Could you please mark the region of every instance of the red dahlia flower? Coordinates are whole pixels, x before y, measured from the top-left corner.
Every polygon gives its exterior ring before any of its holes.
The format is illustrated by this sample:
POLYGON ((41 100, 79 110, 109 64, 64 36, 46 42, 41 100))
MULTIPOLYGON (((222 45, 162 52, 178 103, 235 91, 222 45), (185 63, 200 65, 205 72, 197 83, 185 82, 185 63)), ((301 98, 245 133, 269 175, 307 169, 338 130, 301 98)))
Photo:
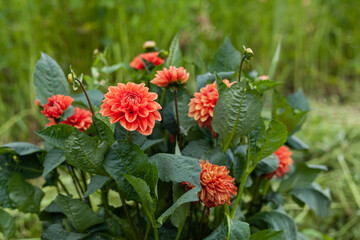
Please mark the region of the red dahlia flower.
POLYGON ((292 153, 287 146, 281 146, 274 154, 278 156, 279 161, 279 165, 275 172, 270 173, 266 174, 266 176, 269 180, 276 174, 277 177, 280 178, 290 171, 289 167, 293 162, 292 158, 290 157, 292 154, 292 153))
MULTIPOLYGON (((193 98, 190 100, 189 107, 190 105, 188 116, 192 117, 196 120, 200 127, 209 128, 213 135, 213 137, 216 137, 216 133, 212 129, 211 123, 213 116, 213 110, 219 97, 215 80, 214 83, 206 85, 206 86, 200 89, 200 92, 195 93, 193 98)), ((226 78, 222 81, 229 87, 236 82, 231 83, 226 78)))
POLYGON ((138 70, 146 68, 145 67, 145 66, 142 59, 141 58, 145 59, 147 61, 152 63, 156 66, 161 64, 165 61, 162 58, 158 57, 158 52, 148 52, 150 53, 145 53, 141 54, 134 58, 130 64, 131 67, 138 70))
POLYGON ((149 135, 151 134, 155 124, 155 120, 161 120, 161 114, 157 111, 161 108, 160 104, 154 101, 158 96, 156 93, 148 92, 148 88, 144 87, 144 83, 140 84, 136 84, 129 81, 126 85, 121 83, 116 86, 109 87, 109 92, 105 94, 105 98, 101 107, 100 113, 104 116, 110 117, 110 122, 113 123, 119 122, 123 127, 129 131, 132 131, 136 130, 143 135, 149 135))
MULTIPOLYGON (((237 194, 237 188, 234 183, 235 178, 233 178, 229 175, 229 171, 226 166, 220 166, 211 164, 208 160, 204 164, 204 160, 200 160, 200 164, 202 171, 200 174, 200 181, 202 188, 201 192, 198 195, 200 200, 204 202, 207 207, 215 207, 223 205, 225 202, 231 205, 230 198, 237 194)), ((187 182, 183 182, 185 185, 187 190, 189 190, 195 186, 187 182)))
POLYGON ((160 87, 167 87, 173 85, 173 84, 182 85, 186 83, 189 77, 189 73, 186 73, 185 67, 181 67, 177 68, 173 66, 170 66, 169 69, 165 68, 164 67, 162 71, 157 71, 157 73, 154 79, 150 82, 160 87))
MULTIPOLYGON (((83 132, 88 128, 89 128, 92 123, 91 112, 77 107, 75 107, 74 110, 74 114, 66 119, 60 123, 72 126, 77 128, 81 131, 83 132)), ((49 126, 54 125, 57 123, 53 120, 55 119, 49 118, 50 122, 46 125, 49 126)))
POLYGON ((46 117, 51 118, 56 118, 54 119, 60 118, 60 117, 63 113, 71 104, 73 100, 71 97, 62 95, 55 95, 50 98, 48 98, 48 103, 43 105, 44 110, 40 112, 43 113, 46 117))

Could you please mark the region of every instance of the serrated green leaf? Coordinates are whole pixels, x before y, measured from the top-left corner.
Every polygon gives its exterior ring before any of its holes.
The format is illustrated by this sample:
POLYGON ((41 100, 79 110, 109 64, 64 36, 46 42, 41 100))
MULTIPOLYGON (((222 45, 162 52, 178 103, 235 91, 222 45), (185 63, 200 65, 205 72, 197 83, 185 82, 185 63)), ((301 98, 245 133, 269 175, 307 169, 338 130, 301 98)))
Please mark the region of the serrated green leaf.
POLYGON ((78 233, 70 232, 64 230, 61 224, 54 224, 46 228, 41 238, 43 240, 55 240, 53 239, 60 240, 78 240, 82 239, 87 236, 89 235, 87 234, 78 233))
POLYGON ((210 146, 210 145, 206 140, 202 139, 198 140, 192 141, 182 150, 182 155, 198 159, 209 160, 210 163, 218 165, 226 165, 226 157, 222 150, 220 146, 214 147, 210 146))
POLYGON ((51 150, 45 155, 45 161, 43 162, 44 170, 42 175, 44 176, 48 174, 54 169, 60 165, 64 162, 65 162, 66 158, 63 150, 58 148, 55 148, 51 150))
POLYGON ((104 166, 106 170, 109 174, 116 182, 120 189, 124 194, 126 199, 131 200, 138 200, 138 196, 135 190, 129 183, 124 176, 124 174, 127 174, 144 179, 146 175, 150 182, 146 182, 151 186, 155 186, 154 178, 152 178, 153 170, 152 164, 148 160, 148 156, 142 152, 138 145, 125 140, 120 140, 119 142, 115 142, 111 147, 105 158, 104 162, 104 166), (147 172, 151 171, 151 174, 147 176, 147 172))
POLYGON ((51 57, 44 53, 41 53, 41 57, 38 61, 35 67, 33 78, 33 82, 37 96, 41 103, 45 105, 48 101, 47 98, 57 94, 68 95, 70 94, 70 89, 66 78, 65 77, 64 73, 58 64, 51 57))
POLYGON ((4 234, 5 240, 7 239, 11 239, 15 234, 15 221, 14 217, 13 217, 4 210, 2 209, 0 209, 0 232, 2 232, 4 234))
POLYGON ((327 167, 320 165, 308 165, 304 163, 297 163, 295 166, 295 170, 287 179, 283 179, 278 189, 278 191, 283 192, 293 189, 305 187, 309 186, 315 179, 318 175, 319 173, 323 171, 327 171, 327 167))
POLYGON ((92 137, 91 137, 76 129, 68 138, 65 142, 65 151, 64 151, 66 158, 66 162, 84 171, 90 172, 95 174, 106 175, 106 172, 103 166, 103 161, 106 154, 109 148, 106 142, 102 142, 99 146, 97 139, 92 137))
POLYGON ((196 159, 184 156, 171 154, 159 153, 152 156, 148 161, 156 163, 157 169, 159 174, 159 178, 163 181, 170 182, 168 181, 176 182, 180 182, 185 181, 190 183, 196 186, 200 187, 200 175, 201 169, 200 164, 198 159, 196 159))
POLYGON ((296 240, 297 238, 297 229, 293 219, 285 213, 277 210, 269 210, 271 211, 257 213, 252 217, 249 220, 250 225, 259 227, 261 229, 265 229, 270 228, 271 230, 278 231, 283 231, 282 238, 284 240, 296 240))
POLYGON ((38 187, 34 186, 27 182, 25 180, 19 173, 14 173, 11 178, 8 186, 7 190, 9 194, 9 197, 15 204, 20 211, 32 213, 38 213, 40 210, 40 204, 42 197, 43 199, 44 193, 38 187))
POLYGON ((88 186, 88 188, 83 197, 84 198, 88 197, 89 196, 101 188, 106 182, 110 180, 108 177, 99 175, 96 175, 92 177, 90 182, 88 186))
POLYGON ((102 141, 106 141, 109 145, 112 145, 114 142, 114 134, 112 130, 107 124, 107 123, 102 120, 96 116, 94 115, 92 115, 93 124, 98 135, 102 141))
POLYGON ((41 176, 43 169, 41 162, 43 155, 38 153, 29 154, 29 155, 20 156, 13 153, 14 154, 0 155, 0 168, 5 169, 10 172, 16 172, 21 173, 22 176, 26 178, 33 178, 41 176))
POLYGON ((270 229, 266 229, 266 230, 261 231, 254 234, 250 236, 250 240, 281 240, 282 238, 282 231, 274 231, 270 229))
POLYGON ((323 190, 321 188, 318 184, 314 183, 313 182, 310 186, 302 188, 298 188, 290 190, 289 193, 295 197, 302 202, 306 204, 315 212, 317 216, 324 217, 328 215, 330 208, 331 200, 330 196, 329 189, 323 190))
POLYGON ((241 59, 241 55, 239 51, 235 49, 230 40, 227 36, 224 42, 217 51, 214 56, 214 58, 209 67, 210 72, 221 72, 238 71, 240 64, 241 59))
POLYGON ((58 148, 63 149, 65 148, 65 142, 70 135, 72 134, 75 129, 74 127, 68 125, 60 124, 56 124, 39 131, 35 131, 35 133, 51 144, 58 148))
POLYGON ((172 41, 169 50, 169 55, 165 63, 165 65, 168 69, 171 66, 180 67, 182 59, 181 52, 179 44, 180 35, 184 28, 182 28, 175 36, 172 41))
POLYGON ((33 144, 25 142, 13 142, 4 145, 0 147, 1 149, 4 148, 9 148, 13 149, 16 153, 17 154, 21 156, 27 155, 39 152, 41 152, 46 151, 33 144))
POLYGON ((102 222, 103 220, 99 218, 85 202, 78 199, 73 199, 70 197, 59 194, 55 200, 55 204, 61 209, 68 219, 72 224, 78 232, 83 232, 90 227, 91 227, 102 222))
POLYGON ((245 87, 241 83, 236 83, 229 88, 225 89, 221 95, 220 95, 215 107, 212 122, 212 129, 220 135, 223 148, 225 151, 232 143, 236 145, 240 142, 241 137, 246 135, 252 131, 257 126, 261 120, 260 115, 262 104, 259 94, 255 91, 245 87))

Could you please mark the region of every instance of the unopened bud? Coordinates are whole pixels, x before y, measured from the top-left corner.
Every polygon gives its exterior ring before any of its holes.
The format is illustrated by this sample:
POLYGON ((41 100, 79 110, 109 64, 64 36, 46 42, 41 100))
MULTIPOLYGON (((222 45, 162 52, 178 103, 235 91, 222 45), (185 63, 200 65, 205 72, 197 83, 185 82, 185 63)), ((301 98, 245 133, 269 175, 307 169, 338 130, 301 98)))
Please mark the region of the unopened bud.
POLYGON ((246 48, 244 52, 245 56, 245 57, 247 60, 251 60, 254 55, 254 54, 251 48, 246 48))
POLYGON ((143 48, 146 49, 151 49, 156 47, 156 45, 155 41, 145 41, 143 44, 143 48))
POLYGON ((93 54, 95 55, 99 53, 99 50, 98 49, 94 49, 93 54))
POLYGON ((68 82, 71 84, 73 84, 73 77, 72 73, 69 73, 67 77, 68 78, 68 82))

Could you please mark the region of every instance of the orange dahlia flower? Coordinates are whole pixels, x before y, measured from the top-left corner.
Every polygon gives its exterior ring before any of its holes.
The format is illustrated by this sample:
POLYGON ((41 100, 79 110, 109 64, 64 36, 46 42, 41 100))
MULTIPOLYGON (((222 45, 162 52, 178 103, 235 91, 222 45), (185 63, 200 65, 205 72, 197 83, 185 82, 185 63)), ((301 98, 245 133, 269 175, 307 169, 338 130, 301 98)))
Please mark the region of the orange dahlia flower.
POLYGON ((164 67, 162 71, 157 71, 157 73, 154 79, 150 82, 160 87, 170 87, 173 85, 180 86, 184 84, 188 81, 189 75, 189 73, 186 73, 185 67, 181 67, 177 68, 174 66, 170 66, 169 69, 165 68, 164 67))
POLYGON ((54 119, 60 118, 60 117, 66 109, 70 106, 74 99, 68 96, 60 95, 55 95, 50 98, 48 98, 48 103, 43 105, 43 111, 41 111, 46 117, 51 118, 56 118, 54 119))
POLYGON ((158 96, 156 93, 148 92, 148 88, 144 87, 144 83, 140 84, 136 84, 129 81, 126 85, 121 83, 116 86, 109 87, 109 92, 105 94, 105 98, 101 107, 100 113, 104 116, 110 117, 110 122, 113 123, 119 122, 123 127, 129 131, 137 130, 140 133, 144 135, 149 135, 151 134, 155 124, 155 120, 161 120, 161 116, 158 110, 162 108, 159 103, 154 101, 158 96))
MULTIPOLYGON (((77 128, 81 131, 83 132, 87 129, 89 128, 92 123, 91 112, 77 107, 75 107, 74 110, 74 114, 65 120, 59 123, 69 125, 77 128)), ((49 118, 50 122, 46 125, 48 126, 55 125, 56 123, 53 118, 49 118)))
POLYGON ((141 54, 134 58, 130 64, 131 67, 138 70, 146 68, 145 67, 145 66, 142 59, 141 58, 145 59, 147 61, 152 63, 156 66, 162 64, 164 61, 165 60, 159 57, 158 56, 158 52, 148 52, 150 53, 145 53, 141 54))
MULTIPOLYGON (((215 80, 212 84, 208 84, 204 87, 200 89, 200 92, 195 93, 194 96, 190 101, 189 106, 190 106, 188 116, 192 117, 196 120, 200 127, 208 128, 212 133, 213 137, 216 137, 217 134, 212 129, 211 123, 213 116, 213 110, 219 97, 215 80)), ((225 79, 222 81, 229 87, 236 82, 229 83, 229 80, 225 79)))
POLYGON ((269 180, 275 175, 279 178, 280 178, 290 171, 289 167, 293 162, 292 158, 290 157, 292 154, 292 153, 287 146, 281 146, 274 154, 278 156, 279 161, 279 165, 275 172, 270 173, 266 174, 266 176, 269 180))
MULTIPOLYGON (((231 205, 230 198, 237 194, 237 188, 234 182, 235 178, 233 178, 229 175, 229 171, 226 166, 220 166, 211 164, 208 160, 204 164, 204 160, 200 160, 200 165, 202 169, 200 176, 200 181, 202 188, 201 192, 198 195, 200 200, 208 207, 215 207, 223 205, 225 202, 231 205)), ((187 182, 183 182, 183 183, 188 191, 195 186, 187 182)))

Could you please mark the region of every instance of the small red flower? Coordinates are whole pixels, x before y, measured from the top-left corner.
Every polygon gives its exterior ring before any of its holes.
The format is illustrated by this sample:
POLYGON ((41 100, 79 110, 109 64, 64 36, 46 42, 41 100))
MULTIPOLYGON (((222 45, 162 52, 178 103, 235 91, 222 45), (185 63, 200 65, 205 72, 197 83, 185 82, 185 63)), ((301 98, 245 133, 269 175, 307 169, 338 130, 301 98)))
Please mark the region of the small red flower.
MULTIPOLYGON (((87 129, 89 128, 92 123, 91 112, 77 107, 75 107, 74 110, 74 114, 66 119, 60 123, 72 126, 77 128, 81 131, 83 132, 87 129)), ((50 122, 46 125, 48 126, 55 125, 56 123, 53 118, 49 118, 50 122)))
POLYGON ((293 162, 292 158, 291 157, 292 153, 287 146, 283 146, 273 153, 278 156, 279 161, 279 165, 275 172, 270 173, 266 174, 266 176, 269 180, 275 175, 279 178, 283 177, 286 173, 290 171, 289 167, 293 162))
POLYGON ((173 66, 170 66, 169 69, 165 68, 164 67, 162 71, 157 71, 157 73, 154 79, 150 82, 160 87, 165 87, 165 88, 174 84, 181 85, 185 84, 187 81, 189 77, 189 73, 186 73, 185 67, 181 67, 177 68, 173 66))
POLYGON ((50 98, 48 98, 48 103, 43 105, 44 109, 44 110, 40 112, 43 113, 46 117, 51 118, 60 118, 60 117, 63 113, 71 104, 73 100, 71 97, 62 95, 55 95, 50 98))
MULTIPOLYGON (((200 127, 208 128, 212 133, 213 137, 215 138, 217 134, 212 130, 211 122, 213 117, 213 110, 219 97, 216 85, 216 81, 214 83, 206 85, 206 86, 200 89, 200 92, 195 93, 193 98, 190 100, 189 107, 190 105, 188 116, 192 117, 196 120, 200 127)), ((231 83, 226 78, 222 81, 229 87, 236 82, 231 83)))
POLYGON ((159 96, 155 93, 149 92, 144 83, 140 84, 136 84, 129 81, 126 85, 121 83, 116 86, 109 87, 109 92, 105 94, 105 98, 101 107, 100 113, 104 116, 110 117, 110 122, 113 123, 119 122, 123 127, 129 131, 137 130, 140 133, 144 135, 150 135, 155 125, 155 120, 161 120, 161 116, 158 110, 162 108, 159 103, 154 101, 159 96))
POLYGON ((131 67, 138 70, 146 68, 145 67, 145 66, 142 59, 141 58, 145 59, 147 61, 152 63, 156 66, 162 64, 164 61, 165 60, 159 57, 158 56, 158 52, 148 52, 150 53, 145 53, 141 54, 134 58, 130 64, 131 67))
MULTIPOLYGON (((226 166, 220 166, 211 164, 208 160, 204 164, 204 160, 200 160, 200 164, 202 171, 200 174, 200 181, 202 188, 201 192, 198 195, 200 200, 208 207, 215 207, 223 205, 225 202, 231 205, 230 198, 237 194, 237 188, 234 182, 235 178, 233 178, 229 175, 229 171, 226 166)), ((182 182, 185 184, 186 190, 191 190, 194 186, 187 182, 182 182)))

